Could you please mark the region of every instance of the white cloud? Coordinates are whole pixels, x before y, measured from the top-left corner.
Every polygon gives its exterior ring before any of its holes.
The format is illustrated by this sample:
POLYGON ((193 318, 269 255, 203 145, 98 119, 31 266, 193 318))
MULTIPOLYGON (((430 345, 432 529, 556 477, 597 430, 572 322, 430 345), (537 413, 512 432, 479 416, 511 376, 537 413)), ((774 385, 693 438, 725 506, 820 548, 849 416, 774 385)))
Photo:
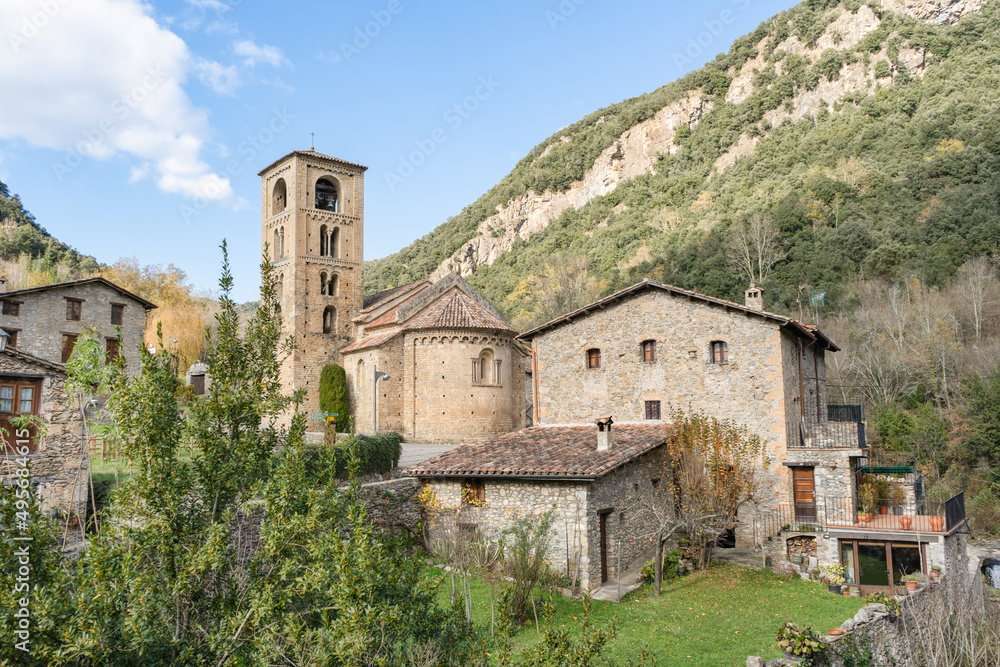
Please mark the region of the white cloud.
POLYGON ((195 62, 194 68, 201 82, 219 94, 231 96, 242 83, 240 75, 235 66, 225 66, 217 62, 198 58, 195 62))
POLYGON ((88 0, 84 2, 57 1, 49 4, 44 17, 37 0, 3 0, 0 4, 0 35, 8 35, 0 50, 0 139, 23 140, 30 144, 65 151, 52 165, 55 177, 63 177, 84 159, 127 155, 142 164, 131 176, 142 176, 145 169, 154 173, 161 191, 219 201, 232 200, 233 193, 228 180, 213 173, 201 157, 201 150, 212 134, 205 113, 194 106, 182 88, 189 70, 199 71, 183 39, 156 23, 141 0, 88 0))
POLYGON ((233 47, 234 53, 244 59, 244 64, 251 67, 255 66, 259 62, 263 62, 271 65, 275 67, 279 67, 289 62, 280 48, 268 45, 258 45, 252 41, 248 40, 245 40, 234 43, 233 47))

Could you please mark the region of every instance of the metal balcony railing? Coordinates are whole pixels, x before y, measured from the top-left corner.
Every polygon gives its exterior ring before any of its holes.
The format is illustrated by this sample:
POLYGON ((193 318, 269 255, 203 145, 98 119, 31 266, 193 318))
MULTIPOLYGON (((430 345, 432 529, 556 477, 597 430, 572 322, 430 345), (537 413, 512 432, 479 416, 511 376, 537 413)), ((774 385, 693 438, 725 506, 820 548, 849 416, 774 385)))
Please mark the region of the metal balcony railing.
POLYGON ((757 514, 753 520, 754 539, 758 544, 785 531, 796 532, 821 532, 833 529, 938 534, 949 534, 965 521, 964 493, 960 493, 946 501, 921 501, 901 504, 889 499, 875 499, 868 508, 860 509, 852 498, 820 498, 814 503, 778 504, 757 514))
POLYGON ((788 448, 833 449, 862 449, 867 447, 865 427, 865 422, 832 421, 818 422, 798 421, 787 424, 788 448))

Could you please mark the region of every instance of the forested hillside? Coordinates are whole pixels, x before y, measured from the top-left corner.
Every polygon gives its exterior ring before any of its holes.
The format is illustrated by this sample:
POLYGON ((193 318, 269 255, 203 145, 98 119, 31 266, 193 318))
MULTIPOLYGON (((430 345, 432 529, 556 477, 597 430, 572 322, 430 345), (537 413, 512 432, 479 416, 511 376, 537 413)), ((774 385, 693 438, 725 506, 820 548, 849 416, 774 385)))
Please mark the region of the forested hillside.
POLYGON ((624 130, 696 90, 706 111, 675 132, 673 149, 661 155, 654 171, 620 183, 612 192, 568 210, 491 262, 477 266, 470 281, 524 325, 538 320, 531 283, 545 275, 547 259, 560 254, 582 262, 603 293, 647 277, 738 301, 747 281, 733 260, 735 238, 756 215, 776 230, 774 266, 762 284, 774 309, 791 311, 799 285, 824 290, 827 308, 850 307, 847 282, 858 277, 919 275, 925 285, 944 285, 968 256, 992 253, 1000 236, 1000 67, 1000 3, 991 2, 952 25, 938 25, 858 3, 809 0, 767 21, 705 67, 654 92, 598 111, 542 143, 485 196, 411 247, 368 267, 365 289, 372 291, 426 277, 474 234, 478 225, 524 191, 557 192, 571 187, 624 130))

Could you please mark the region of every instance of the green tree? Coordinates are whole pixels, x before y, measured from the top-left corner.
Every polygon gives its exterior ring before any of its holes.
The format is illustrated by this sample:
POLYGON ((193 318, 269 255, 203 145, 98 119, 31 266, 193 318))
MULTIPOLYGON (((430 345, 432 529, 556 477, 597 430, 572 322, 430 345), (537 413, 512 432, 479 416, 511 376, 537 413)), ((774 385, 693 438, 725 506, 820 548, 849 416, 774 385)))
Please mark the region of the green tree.
POLYGON ((343 367, 337 364, 326 364, 322 370, 320 380, 319 397, 320 407, 324 412, 337 414, 336 425, 338 432, 344 432, 348 430, 350 422, 346 373, 343 367))
POLYGON ((1000 483, 1000 372, 987 379, 977 377, 966 385, 967 404, 964 413, 967 424, 967 431, 962 445, 964 454, 972 466, 981 466, 990 470, 995 482, 1000 483))

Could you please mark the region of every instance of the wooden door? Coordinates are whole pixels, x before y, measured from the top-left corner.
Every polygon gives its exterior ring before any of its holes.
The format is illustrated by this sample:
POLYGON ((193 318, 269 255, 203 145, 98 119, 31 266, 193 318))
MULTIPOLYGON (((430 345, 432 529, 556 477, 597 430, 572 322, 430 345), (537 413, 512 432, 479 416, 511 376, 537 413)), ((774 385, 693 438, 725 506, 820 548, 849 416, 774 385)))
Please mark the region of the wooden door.
POLYGON ((600 536, 601 581, 602 585, 609 580, 608 573, 608 550, 607 546, 608 542, 607 533, 607 518, 610 512, 603 512, 599 514, 600 536))
POLYGON ((195 394, 200 396, 205 394, 205 375, 201 374, 196 374, 191 376, 191 383, 195 394))
POLYGON ((814 467, 796 467, 792 469, 795 512, 797 520, 816 521, 815 487, 814 476, 814 467))

